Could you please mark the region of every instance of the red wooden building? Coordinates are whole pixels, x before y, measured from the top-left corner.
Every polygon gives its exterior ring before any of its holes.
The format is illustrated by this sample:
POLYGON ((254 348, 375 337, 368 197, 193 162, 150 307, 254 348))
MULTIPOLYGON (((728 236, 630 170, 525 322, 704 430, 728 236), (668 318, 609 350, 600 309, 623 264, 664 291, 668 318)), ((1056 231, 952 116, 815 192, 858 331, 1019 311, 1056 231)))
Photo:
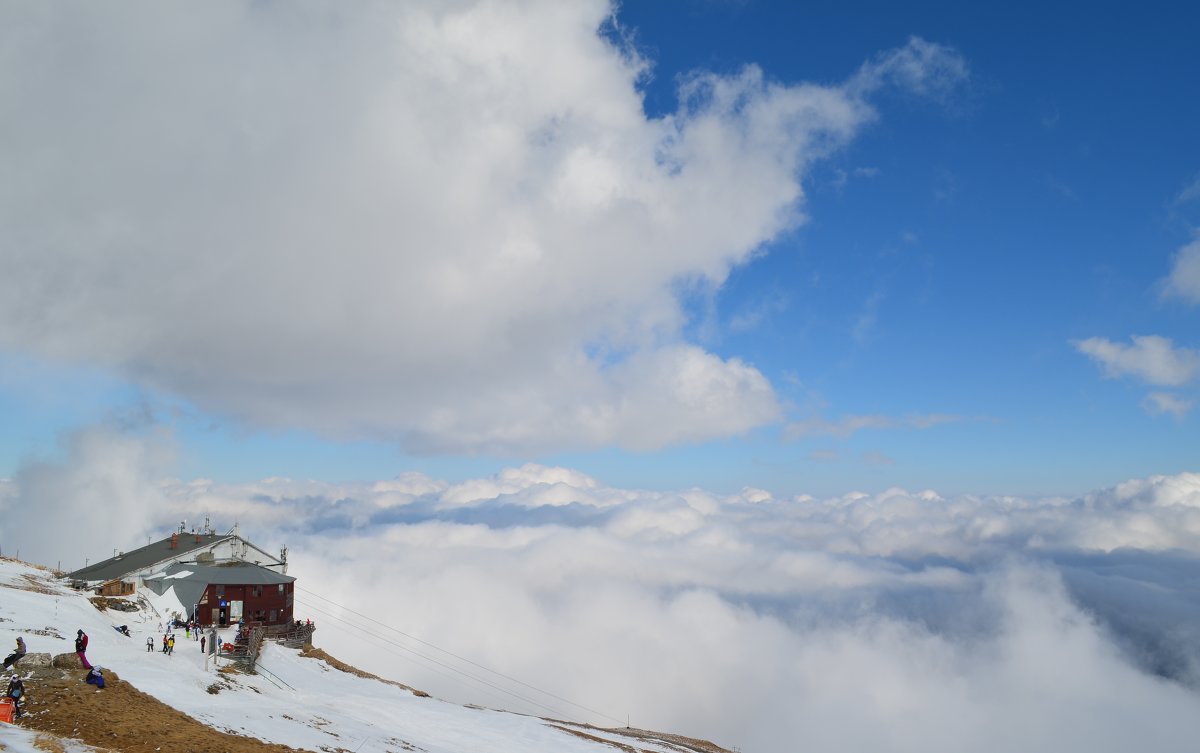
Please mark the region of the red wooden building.
POLYGON ((225 626, 241 622, 271 625, 290 624, 293 620, 294 578, 256 564, 239 563, 221 566, 173 565, 162 574, 160 588, 172 587, 191 617, 203 625, 225 626))

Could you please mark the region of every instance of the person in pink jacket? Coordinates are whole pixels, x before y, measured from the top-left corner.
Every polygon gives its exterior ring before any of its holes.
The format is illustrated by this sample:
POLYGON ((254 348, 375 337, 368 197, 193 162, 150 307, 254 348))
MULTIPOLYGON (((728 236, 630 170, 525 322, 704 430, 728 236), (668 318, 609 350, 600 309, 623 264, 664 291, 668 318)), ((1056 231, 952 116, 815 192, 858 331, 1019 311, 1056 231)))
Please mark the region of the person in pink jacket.
POLYGON ((81 628, 77 634, 75 642, 76 653, 85 669, 91 669, 92 667, 85 654, 88 643, 88 637, 81 628))

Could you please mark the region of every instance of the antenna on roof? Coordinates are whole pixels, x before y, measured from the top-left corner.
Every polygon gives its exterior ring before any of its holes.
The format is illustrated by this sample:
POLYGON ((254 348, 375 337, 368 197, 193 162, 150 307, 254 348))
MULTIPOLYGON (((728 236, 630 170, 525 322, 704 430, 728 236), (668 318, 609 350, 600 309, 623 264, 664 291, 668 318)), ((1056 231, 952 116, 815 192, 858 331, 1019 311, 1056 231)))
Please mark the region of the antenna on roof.
POLYGON ((180 522, 179 531, 179 533, 185 533, 186 531, 186 520, 184 520, 180 522))

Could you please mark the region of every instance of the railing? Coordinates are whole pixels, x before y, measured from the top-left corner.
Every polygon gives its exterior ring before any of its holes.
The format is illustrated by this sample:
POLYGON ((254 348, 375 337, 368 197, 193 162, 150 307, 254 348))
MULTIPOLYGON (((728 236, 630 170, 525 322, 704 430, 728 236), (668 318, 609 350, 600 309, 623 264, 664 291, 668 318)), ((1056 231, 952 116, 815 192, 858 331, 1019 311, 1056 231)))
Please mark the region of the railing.
POLYGON ((269 640, 291 648, 299 648, 310 643, 316 625, 293 623, 291 624, 266 626, 258 624, 253 624, 242 630, 234 641, 232 650, 225 650, 221 647, 220 656, 248 673, 255 673, 257 661, 261 653, 263 642, 269 640))
POLYGON ((267 639, 290 648, 298 648, 311 643, 312 635, 316 627, 311 623, 291 623, 283 625, 264 626, 265 635, 267 639))

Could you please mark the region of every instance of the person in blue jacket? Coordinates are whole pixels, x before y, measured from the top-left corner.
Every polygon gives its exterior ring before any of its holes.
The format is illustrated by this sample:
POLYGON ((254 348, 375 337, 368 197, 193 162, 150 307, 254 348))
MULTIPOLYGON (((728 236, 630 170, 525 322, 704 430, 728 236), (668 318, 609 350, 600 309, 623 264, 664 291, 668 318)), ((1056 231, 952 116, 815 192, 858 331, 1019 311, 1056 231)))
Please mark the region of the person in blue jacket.
POLYGON ((92 666, 85 680, 89 684, 96 685, 98 689, 103 689, 105 686, 105 682, 101 667, 97 666, 92 666))

